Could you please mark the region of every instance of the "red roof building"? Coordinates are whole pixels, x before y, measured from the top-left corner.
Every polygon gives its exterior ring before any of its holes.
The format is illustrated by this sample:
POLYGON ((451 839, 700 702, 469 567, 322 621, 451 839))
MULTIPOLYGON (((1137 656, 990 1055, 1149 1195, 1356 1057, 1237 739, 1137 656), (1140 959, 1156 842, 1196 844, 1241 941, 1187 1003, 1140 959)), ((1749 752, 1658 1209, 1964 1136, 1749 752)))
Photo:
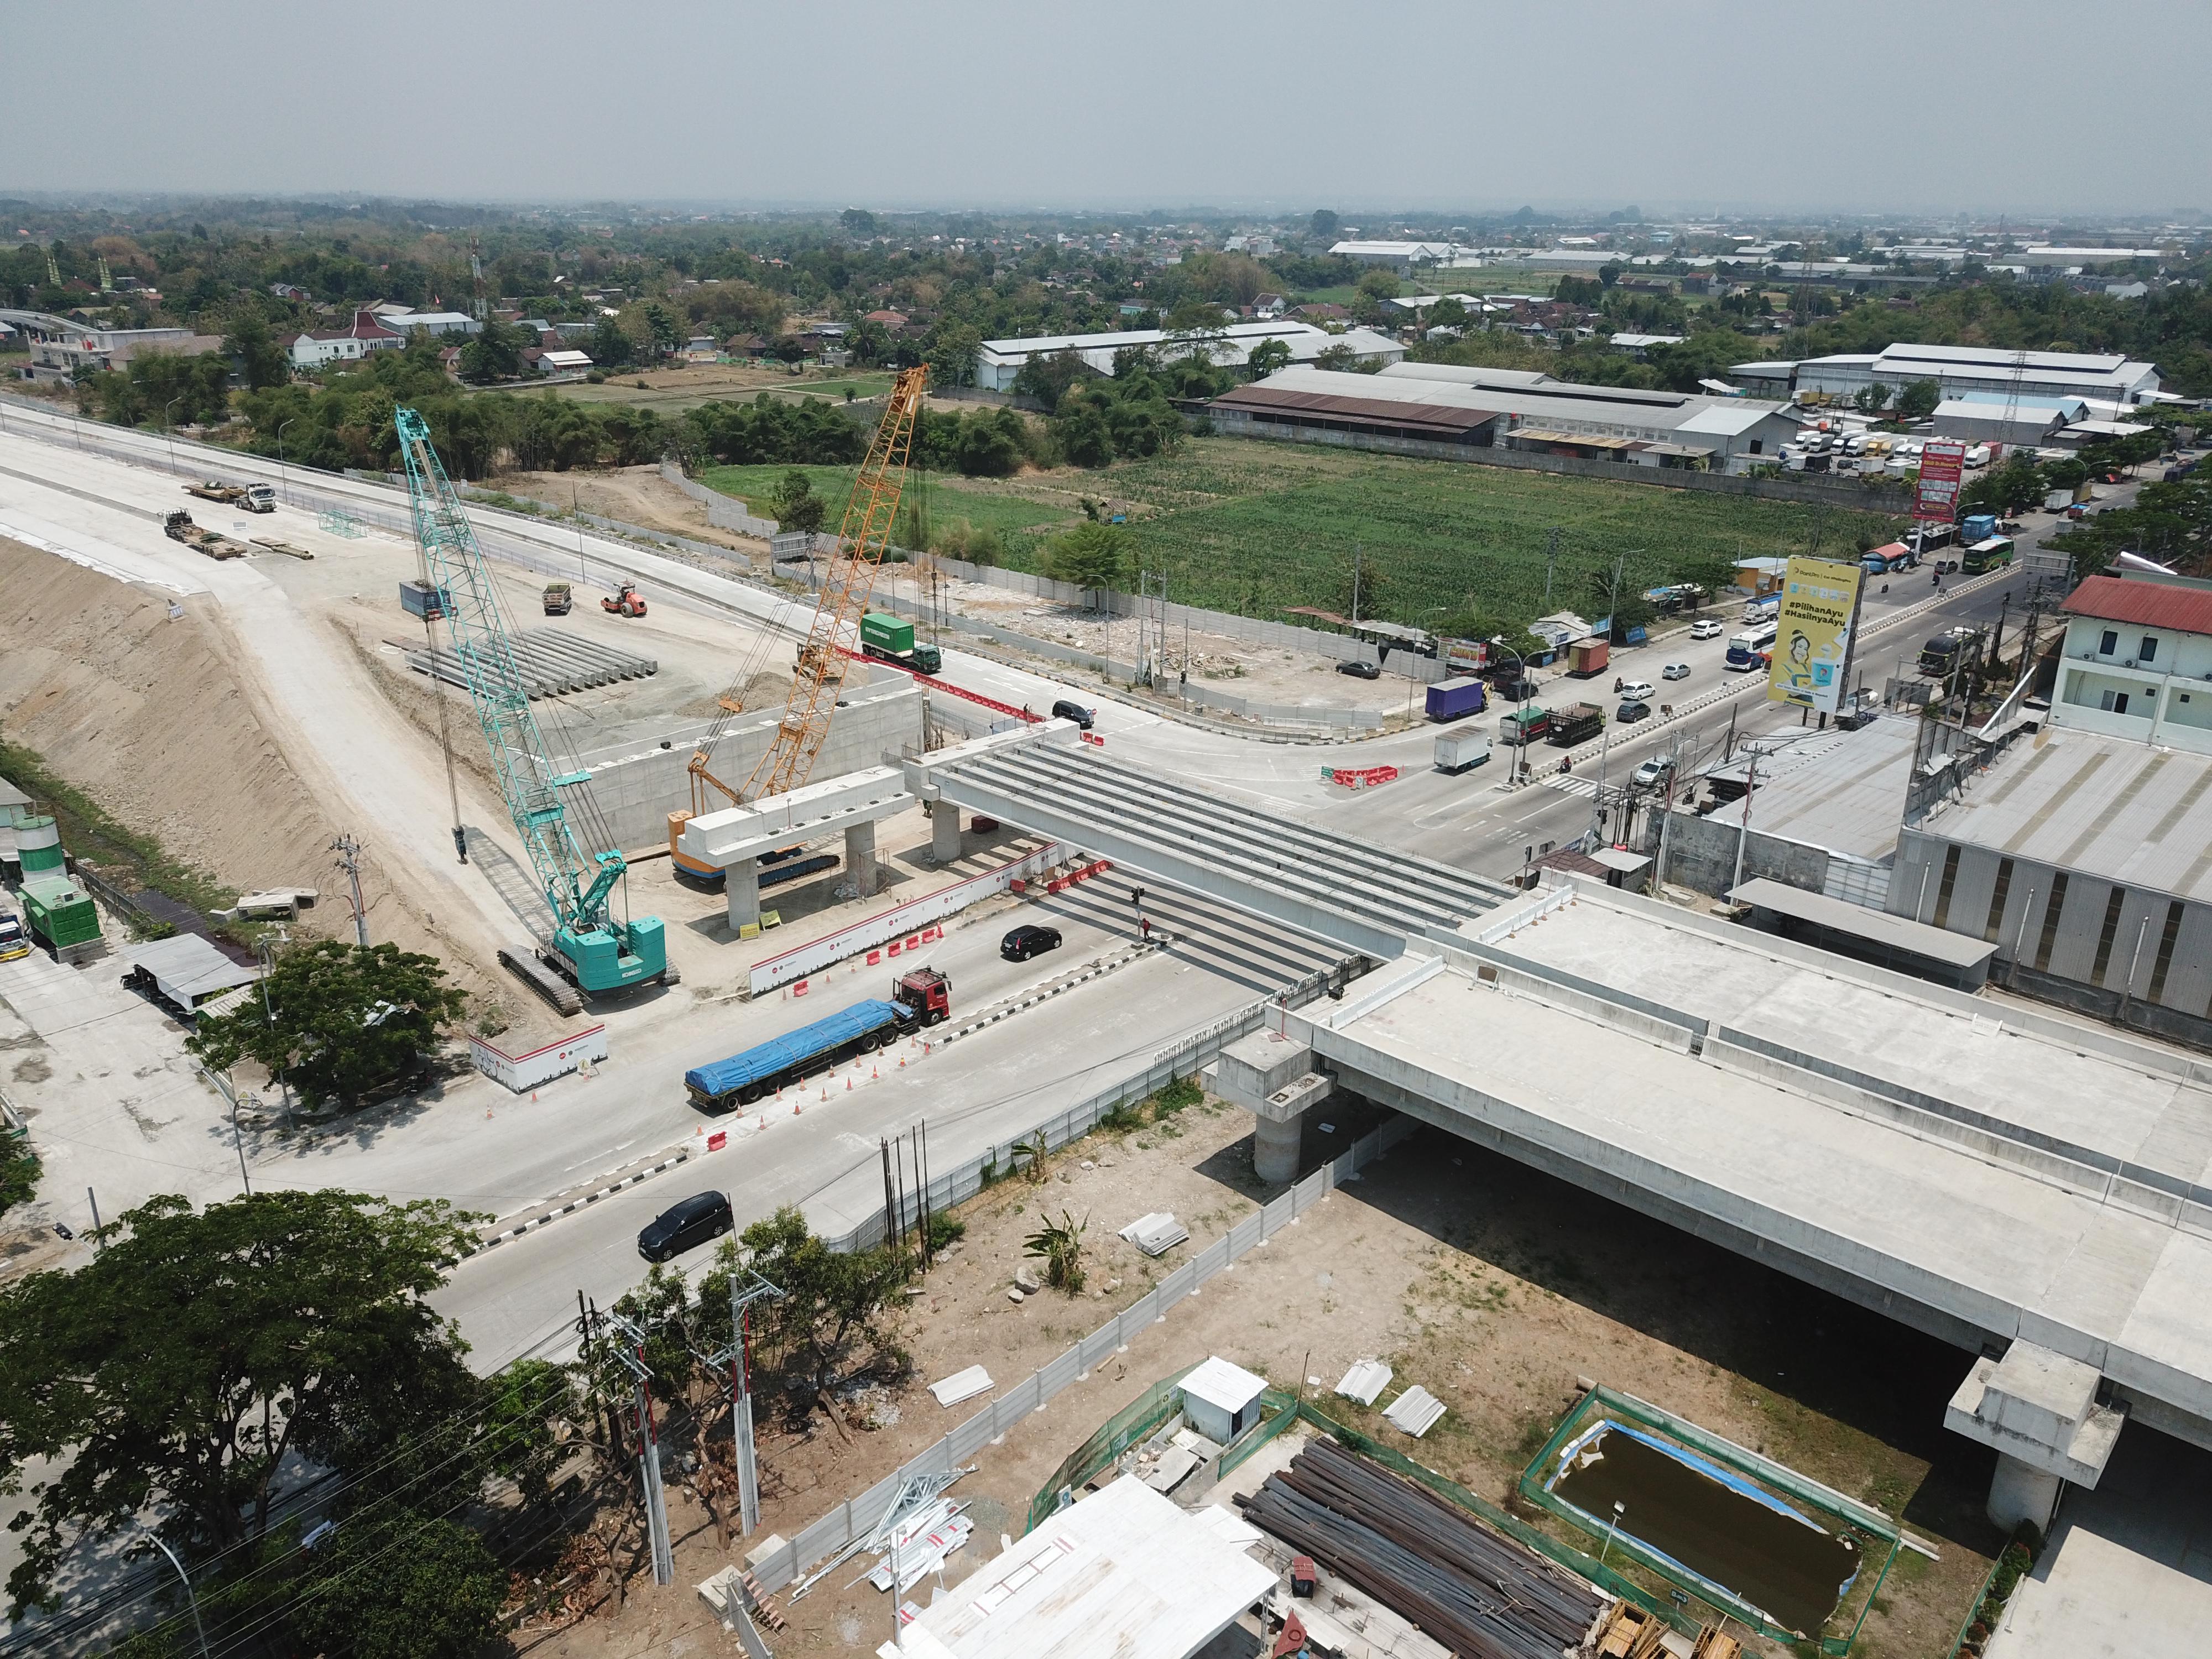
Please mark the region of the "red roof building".
POLYGON ((2087 578, 2066 600, 2063 608, 2069 615, 2136 626, 2165 629, 2179 633, 2212 635, 2212 586, 2096 575, 2087 578))

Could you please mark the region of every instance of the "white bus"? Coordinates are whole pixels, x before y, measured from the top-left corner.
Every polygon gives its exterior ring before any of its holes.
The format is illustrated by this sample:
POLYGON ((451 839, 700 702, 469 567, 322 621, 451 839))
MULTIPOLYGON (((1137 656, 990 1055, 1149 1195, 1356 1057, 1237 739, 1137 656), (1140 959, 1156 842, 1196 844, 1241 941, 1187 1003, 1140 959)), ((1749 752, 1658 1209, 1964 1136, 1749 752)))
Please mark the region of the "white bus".
POLYGON ((1725 666, 1729 672, 1747 672, 1761 666, 1760 653, 1770 652, 1778 636, 1778 623, 1770 619, 1730 638, 1727 646, 1725 666))

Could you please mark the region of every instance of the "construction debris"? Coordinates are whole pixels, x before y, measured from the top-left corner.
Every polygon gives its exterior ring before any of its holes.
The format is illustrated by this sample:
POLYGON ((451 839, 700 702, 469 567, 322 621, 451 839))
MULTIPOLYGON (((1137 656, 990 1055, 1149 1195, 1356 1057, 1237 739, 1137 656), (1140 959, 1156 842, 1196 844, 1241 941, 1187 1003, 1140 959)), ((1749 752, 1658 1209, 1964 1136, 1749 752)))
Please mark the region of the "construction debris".
POLYGON ((1119 1236, 1134 1245, 1147 1256, 1158 1258, 1174 1247, 1188 1241, 1190 1236, 1171 1212, 1150 1212, 1120 1230, 1119 1236))
POLYGON ((982 1365, 973 1365, 929 1386, 929 1390, 941 1407, 950 1407, 990 1390, 994 1385, 988 1370, 982 1365))
MULTIPOLYGON (((509 642, 527 695, 532 700, 653 675, 658 672, 658 660, 574 636, 560 629, 540 628, 513 634, 509 642)), ((392 641, 402 648, 409 668, 465 688, 469 683, 462 659, 443 647, 429 648, 392 641)))
POLYGON ((1255 1493, 1236 1499, 1248 1518, 1404 1618, 1465 1659, 1549 1659, 1577 1647, 1596 1623, 1602 1602, 1589 1587, 1488 1528, 1432 1492, 1326 1440, 1316 1440, 1255 1493))
POLYGON ((1410 1436, 1420 1438, 1445 1413, 1446 1407, 1421 1385, 1413 1385, 1401 1395, 1383 1413, 1387 1420, 1410 1436))
POLYGON ((302 561, 313 561, 315 556, 312 551, 278 539, 260 538, 253 538, 252 544, 264 550, 284 555, 302 561))
POLYGON ((1366 1358, 1356 1361, 1348 1370, 1334 1391, 1340 1396, 1353 1400, 1364 1406, 1371 1406, 1382 1390, 1392 1379, 1394 1373, 1389 1364, 1375 1358, 1366 1358))

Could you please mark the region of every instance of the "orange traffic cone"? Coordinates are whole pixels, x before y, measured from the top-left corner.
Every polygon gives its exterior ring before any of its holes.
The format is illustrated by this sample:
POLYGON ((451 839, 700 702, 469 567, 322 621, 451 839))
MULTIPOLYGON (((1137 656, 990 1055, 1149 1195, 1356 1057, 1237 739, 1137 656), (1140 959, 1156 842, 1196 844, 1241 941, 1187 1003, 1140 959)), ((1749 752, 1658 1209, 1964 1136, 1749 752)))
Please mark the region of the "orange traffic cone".
POLYGON ((847 1080, 847 1086, 848 1091, 851 1091, 853 1085, 852 1079, 849 1076, 847 1080))
POLYGON ((871 1072, 872 1080, 879 1080, 879 1073, 877 1067, 872 1065, 871 1072))

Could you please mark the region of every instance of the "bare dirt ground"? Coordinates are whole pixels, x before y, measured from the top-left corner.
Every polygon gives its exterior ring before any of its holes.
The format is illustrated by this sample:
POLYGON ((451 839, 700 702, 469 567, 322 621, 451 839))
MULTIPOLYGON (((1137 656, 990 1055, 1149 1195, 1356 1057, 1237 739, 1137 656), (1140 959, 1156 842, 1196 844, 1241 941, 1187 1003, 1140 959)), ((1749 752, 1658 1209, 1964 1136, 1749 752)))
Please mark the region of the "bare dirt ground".
MULTIPOLYGON (((351 930, 329 845, 349 824, 340 823, 278 740, 257 680, 234 667, 251 654, 228 630, 221 607, 194 604, 172 620, 167 595, 123 583, 45 553, 0 538, 0 591, 9 595, 10 640, 0 656, 0 717, 12 741, 40 752, 49 766, 128 827, 155 836, 171 856, 239 890, 294 884, 319 888, 326 900, 293 927, 297 933, 337 935, 351 930)), ((410 902, 406 884, 370 845, 363 858, 363 890, 376 937, 446 957, 456 980, 489 1014, 504 1008, 508 989, 410 902)))
MULTIPOLYGON (((1901 1553, 1855 1652, 1875 1659, 1941 1651, 2000 1543, 1979 1513, 1990 1455, 1942 1429, 1942 1401, 1972 1358, 1623 1209, 1434 1132, 1421 1133, 1177 1308, 1116 1358, 979 1455, 977 1470, 955 1487, 977 1531, 945 1573, 955 1583, 1024 1529, 1028 1503, 1083 1437, 1159 1377, 1217 1352, 1292 1389, 1316 1376, 1323 1408, 1499 1503, 1589 1376, 1661 1405, 1879 1506, 1939 1547, 1940 1562, 1901 1553), (1393 1364, 1397 1388, 1420 1382, 1448 1404, 1447 1417, 1419 1443, 1327 1391, 1352 1360, 1373 1354, 1393 1364)), ((1093 1138, 1058 1155, 1043 1185, 1012 1179, 963 1208, 968 1233, 927 1277, 896 1336, 915 1358, 911 1380, 854 1397, 851 1415, 879 1425, 844 1440, 822 1418, 769 1423, 763 1441, 767 1528, 787 1536, 912 1456, 981 1404, 940 1409, 922 1385, 973 1363, 985 1364, 1001 1391, 1091 1329, 1270 1194, 1252 1176, 1249 1118, 1211 1101, 1158 1125, 1093 1138), (1087 1222, 1085 1292, 1006 1298, 1026 1233, 1064 1211, 1087 1222), (1173 1209, 1194 1242, 1152 1263, 1113 1236, 1113 1229, 1152 1208, 1173 1209)), ((726 1562, 702 1511, 680 1498, 676 1585, 632 1587, 625 1608, 566 1630, 525 1633, 517 1645, 553 1655, 630 1659, 727 1649, 691 1587, 726 1562)), ((771 1641, 781 1659, 822 1659, 872 1650, 890 1632, 887 1597, 847 1583, 866 1563, 852 1562, 791 1610, 792 1628, 771 1641)), ((1339 1152, 1366 1121, 1326 1107, 1307 1129, 1308 1166, 1339 1152)))
POLYGON ((663 477, 657 465, 597 471, 511 471, 488 480, 486 487, 506 493, 713 544, 765 559, 767 541, 709 526, 705 507, 663 477))

